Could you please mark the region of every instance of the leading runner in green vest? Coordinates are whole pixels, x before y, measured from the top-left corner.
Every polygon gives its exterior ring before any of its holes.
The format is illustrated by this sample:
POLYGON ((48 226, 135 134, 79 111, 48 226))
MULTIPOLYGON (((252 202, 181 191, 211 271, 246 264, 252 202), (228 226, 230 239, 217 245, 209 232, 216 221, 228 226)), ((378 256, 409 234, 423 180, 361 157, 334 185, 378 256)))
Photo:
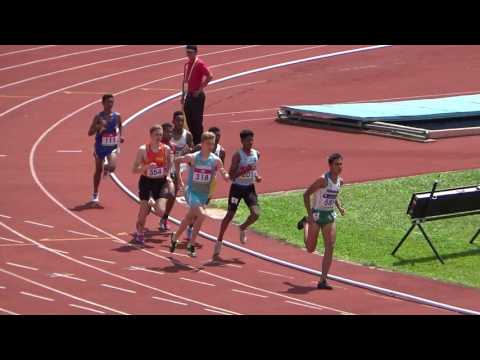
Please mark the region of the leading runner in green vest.
POLYGON ((314 182, 304 193, 304 202, 308 217, 303 217, 297 225, 298 230, 304 228, 304 240, 307 251, 311 253, 315 251, 320 230, 322 231, 325 248, 322 265, 322 272, 320 280, 317 286, 318 289, 326 289, 331 290, 332 288, 327 282, 327 275, 332 263, 333 253, 336 237, 336 229, 335 220, 336 216, 335 209, 336 206, 343 217, 345 210, 340 203, 338 197, 343 181, 339 176, 342 171, 343 165, 343 159, 342 155, 335 153, 328 158, 329 170, 314 182), (313 194, 313 202, 311 198, 313 194))

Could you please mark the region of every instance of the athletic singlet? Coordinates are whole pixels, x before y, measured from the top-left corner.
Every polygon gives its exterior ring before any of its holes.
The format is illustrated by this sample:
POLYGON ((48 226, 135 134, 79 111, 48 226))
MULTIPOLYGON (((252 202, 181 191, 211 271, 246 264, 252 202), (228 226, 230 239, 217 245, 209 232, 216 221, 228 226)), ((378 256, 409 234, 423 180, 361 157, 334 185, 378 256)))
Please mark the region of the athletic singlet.
MULTIPOLYGON (((97 132, 95 139, 96 146, 109 147, 116 147, 119 143, 118 120, 118 113, 112 111, 111 115, 111 119, 106 121, 107 125, 105 130, 100 133, 97 132)), ((106 116, 103 111, 98 114, 99 118, 106 120, 106 116)))
POLYGON ((213 153, 219 157, 220 159, 220 153, 221 151, 225 151, 223 147, 219 144, 217 144, 216 148, 213 153))
POLYGON ((317 209, 325 211, 333 211, 335 207, 335 202, 340 191, 341 183, 341 179, 339 176, 334 184, 329 172, 324 174, 324 177, 327 181, 327 186, 318 190, 314 195, 313 205, 313 209, 317 209))
POLYGON ((171 142, 174 144, 175 148, 173 149, 174 151, 175 158, 180 156, 180 155, 187 145, 187 130, 185 129, 183 129, 180 137, 178 140, 176 139, 172 136, 171 142))
POLYGON ((193 154, 193 163, 190 167, 188 182, 189 189, 194 192, 205 194, 209 194, 211 182, 213 181, 217 168, 217 162, 219 159, 214 153, 210 153, 208 160, 203 160, 200 151, 193 154))
POLYGON ((248 186, 254 184, 255 180, 257 165, 259 159, 258 157, 258 153, 255 149, 251 149, 249 156, 245 153, 243 149, 239 149, 238 153, 240 157, 239 167, 239 171, 243 171, 245 169, 250 165, 253 169, 249 171, 240 176, 235 179, 234 183, 238 185, 248 186))
POLYGON ((168 173, 167 162, 167 151, 168 145, 160 143, 159 147, 158 152, 153 152, 151 144, 146 144, 146 158, 143 162, 145 165, 153 163, 156 164, 151 166, 146 170, 144 171, 143 175, 152 178, 160 178, 166 176, 168 173))

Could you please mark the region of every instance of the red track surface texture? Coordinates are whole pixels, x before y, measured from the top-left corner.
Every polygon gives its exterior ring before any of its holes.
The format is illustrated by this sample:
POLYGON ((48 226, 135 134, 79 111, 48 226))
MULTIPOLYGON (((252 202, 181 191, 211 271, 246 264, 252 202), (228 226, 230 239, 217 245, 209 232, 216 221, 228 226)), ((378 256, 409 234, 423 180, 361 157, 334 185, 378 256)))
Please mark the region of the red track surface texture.
MULTIPOLYGON (((91 194, 92 140, 85 135, 93 114, 100 109, 97 101, 103 92, 117 93, 116 108, 126 118, 155 102, 177 92, 184 55, 183 48, 176 46, 37 46, 0 47, 0 167, 2 171, 0 207, 0 314, 454 314, 446 310, 380 295, 357 287, 334 282, 335 292, 322 292, 315 289, 316 277, 227 248, 223 252, 224 263, 218 266, 209 263, 213 243, 203 239, 198 259, 189 259, 181 248, 175 255, 168 254, 168 236, 153 233, 144 250, 128 246, 137 213, 137 205, 109 179, 101 183, 102 209, 79 210, 75 208, 87 202, 91 194)), ((346 179, 351 182, 439 171, 478 167, 478 159, 471 150, 478 141, 476 137, 443 140, 433 144, 420 144, 390 139, 285 126, 274 122, 276 108, 280 105, 411 97, 453 93, 478 92, 476 79, 480 73, 480 52, 473 46, 395 46, 337 56, 260 72, 213 85, 208 90, 205 124, 221 126, 228 159, 238 144, 238 132, 246 126, 256 132, 256 145, 262 152, 262 173, 265 181, 257 187, 260 193, 304 187, 323 170, 325 156, 335 150, 345 154, 346 179)), ((335 260, 332 274, 480 312, 480 291, 411 276, 375 270, 335 260)), ((363 46, 201 46, 202 56, 218 78, 261 67, 304 58, 358 48, 363 46)), ((175 99, 142 114, 126 128, 126 142, 122 148, 117 176, 136 193, 136 177, 129 173, 135 150, 146 139, 148 126, 155 122, 167 121, 180 103, 175 99)), ((315 269, 320 267, 321 257, 251 233, 247 247, 272 256, 315 269)), ((204 225, 204 232, 216 235, 220 223, 209 219, 204 225)), ((225 237, 235 243, 238 238, 238 230, 232 225, 225 237)), ((185 212, 185 207, 177 205, 172 215, 179 219, 185 212)), ((226 196, 227 186, 220 182, 216 196, 226 196)), ((149 217, 148 226, 156 229, 157 218, 149 217)))

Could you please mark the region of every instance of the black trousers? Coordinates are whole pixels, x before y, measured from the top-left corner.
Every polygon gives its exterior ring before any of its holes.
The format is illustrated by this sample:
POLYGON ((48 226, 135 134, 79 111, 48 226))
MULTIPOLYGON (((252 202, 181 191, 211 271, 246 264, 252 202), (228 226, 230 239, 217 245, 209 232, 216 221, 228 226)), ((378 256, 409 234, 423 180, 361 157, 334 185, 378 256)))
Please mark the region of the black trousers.
POLYGON ((187 124, 191 133, 193 137, 193 141, 195 145, 199 144, 201 141, 201 136, 203 132, 203 118, 205 99, 205 95, 202 91, 196 98, 190 93, 187 94, 184 105, 184 111, 186 116, 187 124))

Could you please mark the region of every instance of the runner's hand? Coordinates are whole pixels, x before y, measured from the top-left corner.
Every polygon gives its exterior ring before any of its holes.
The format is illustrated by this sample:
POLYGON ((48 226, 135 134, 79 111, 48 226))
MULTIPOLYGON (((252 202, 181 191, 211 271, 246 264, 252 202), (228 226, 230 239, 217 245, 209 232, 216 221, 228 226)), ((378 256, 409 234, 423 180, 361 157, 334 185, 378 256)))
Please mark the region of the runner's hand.
POLYGON ((125 140, 124 137, 120 137, 120 143, 124 143, 125 140))
POLYGON ((313 214, 309 214, 307 220, 310 225, 313 225, 315 221, 313 217, 313 214))
POLYGON ((255 180, 257 183, 261 183, 262 181, 262 177, 257 175, 255 176, 255 180))

